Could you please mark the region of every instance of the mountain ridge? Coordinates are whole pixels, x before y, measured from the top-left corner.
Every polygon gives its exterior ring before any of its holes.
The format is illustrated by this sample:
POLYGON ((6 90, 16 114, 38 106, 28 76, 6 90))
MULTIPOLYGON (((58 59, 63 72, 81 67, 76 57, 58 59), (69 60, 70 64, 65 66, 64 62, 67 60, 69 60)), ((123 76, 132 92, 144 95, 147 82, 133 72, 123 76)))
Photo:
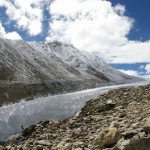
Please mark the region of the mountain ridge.
POLYGON ((37 97, 50 94, 55 94, 75 91, 107 85, 127 83, 142 80, 138 78, 126 75, 114 69, 101 60, 98 56, 94 56, 94 55, 87 52, 80 51, 73 46, 55 41, 56 42, 47 43, 27 42, 20 40, 10 40, 1 38, 0 41, 0 90, 1 104, 12 102, 15 102, 23 98, 33 99, 35 95, 37 97))

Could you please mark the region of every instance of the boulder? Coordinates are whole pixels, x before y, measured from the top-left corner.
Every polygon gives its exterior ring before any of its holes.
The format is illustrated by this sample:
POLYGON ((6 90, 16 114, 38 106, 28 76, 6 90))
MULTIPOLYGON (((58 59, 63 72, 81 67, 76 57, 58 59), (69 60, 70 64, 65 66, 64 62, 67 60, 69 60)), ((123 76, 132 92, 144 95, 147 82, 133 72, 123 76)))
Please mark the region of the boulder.
POLYGON ((123 140, 123 139, 119 141, 113 149, 114 150, 149 150, 150 148, 150 138, 141 138, 132 140, 134 139, 123 140))
POLYGON ((95 146, 99 146, 101 148, 108 148, 113 146, 117 143, 121 136, 120 132, 116 129, 118 128, 107 128, 109 129, 105 129, 100 132, 96 137, 93 142, 93 143, 95 146))

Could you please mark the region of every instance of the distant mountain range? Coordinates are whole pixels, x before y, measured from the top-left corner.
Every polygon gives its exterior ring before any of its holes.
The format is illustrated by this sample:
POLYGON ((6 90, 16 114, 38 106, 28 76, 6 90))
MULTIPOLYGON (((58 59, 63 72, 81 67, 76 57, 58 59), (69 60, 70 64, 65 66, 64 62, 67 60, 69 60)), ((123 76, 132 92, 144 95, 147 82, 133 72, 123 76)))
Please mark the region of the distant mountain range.
POLYGON ((23 98, 31 99, 35 96, 36 97, 43 96, 49 94, 54 94, 63 93, 82 90, 85 89, 115 84, 120 84, 134 82, 142 80, 142 79, 135 77, 127 75, 116 70, 107 64, 99 58, 96 54, 90 53, 83 51, 78 50, 78 49, 71 45, 55 41, 56 42, 47 43, 27 42, 20 40, 15 41, 1 38, 0 41, 0 100, 1 104, 18 101, 23 98))

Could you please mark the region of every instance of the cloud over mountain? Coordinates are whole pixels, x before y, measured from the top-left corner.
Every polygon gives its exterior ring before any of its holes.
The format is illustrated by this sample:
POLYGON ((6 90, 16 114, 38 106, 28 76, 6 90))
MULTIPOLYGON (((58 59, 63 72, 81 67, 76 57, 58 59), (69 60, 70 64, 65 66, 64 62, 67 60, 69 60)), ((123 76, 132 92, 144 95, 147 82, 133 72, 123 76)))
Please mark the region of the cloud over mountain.
POLYGON ((125 11, 125 7, 121 5, 112 6, 111 2, 107 1, 99 0, 82 0, 84 1, 78 0, 64 0, 62 6, 62 1, 60 0, 56 0, 50 5, 49 10, 52 18, 49 24, 50 26, 49 35, 46 40, 60 40, 64 42, 68 41, 70 42, 78 48, 91 51, 92 50, 98 50, 105 51, 109 50, 112 46, 119 46, 126 43, 127 41, 126 35, 127 35, 132 27, 133 21, 134 20, 124 15, 125 11))
POLYGON ((127 15, 125 6, 119 4, 115 5, 112 4, 111 1, 101 0, 52 0, 28 0, 24 1, 18 0, 13 0, 9 1, 0 1, 0 7, 5 9, 5 13, 8 18, 8 23, 12 23, 14 27, 13 31, 6 32, 5 22, 1 20, 0 29, 0 33, 1 37, 13 39, 19 39, 23 36, 30 40, 34 37, 34 41, 36 38, 41 36, 40 40, 55 41, 55 40, 73 44, 76 47, 81 50, 84 50, 92 52, 95 51, 99 52, 100 57, 109 63, 113 64, 115 63, 119 64, 126 63, 150 63, 150 41, 135 41, 128 39, 128 35, 134 27, 135 20, 127 15))
POLYGON ((7 32, 7 34, 4 28, 0 22, 0 37, 8 39, 18 40, 22 39, 20 35, 16 32, 15 31, 11 32, 7 32))
POLYGON ((6 8, 6 13, 9 18, 11 21, 15 21, 17 26, 22 29, 27 30, 30 36, 34 36, 39 34, 43 31, 42 30, 43 12, 44 0, 24 0, 26 1, 18 0, 14 0, 10 1, 2 1, 0 2, 0 6, 6 8))

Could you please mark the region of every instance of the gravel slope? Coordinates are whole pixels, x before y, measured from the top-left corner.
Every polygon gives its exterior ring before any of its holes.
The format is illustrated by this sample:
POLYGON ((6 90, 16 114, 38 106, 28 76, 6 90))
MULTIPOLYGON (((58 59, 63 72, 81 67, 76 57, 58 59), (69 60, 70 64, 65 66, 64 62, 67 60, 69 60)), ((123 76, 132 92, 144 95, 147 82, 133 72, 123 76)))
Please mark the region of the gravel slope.
POLYGON ((31 150, 35 149, 44 150, 100 150, 104 149, 107 150, 150 150, 150 91, 150 85, 146 85, 135 88, 123 88, 115 90, 112 90, 107 93, 102 95, 96 99, 88 101, 83 109, 79 115, 75 117, 59 121, 48 121, 40 122, 36 125, 33 125, 28 128, 22 130, 22 135, 7 142, 3 145, 1 149, 16 149, 31 150))

